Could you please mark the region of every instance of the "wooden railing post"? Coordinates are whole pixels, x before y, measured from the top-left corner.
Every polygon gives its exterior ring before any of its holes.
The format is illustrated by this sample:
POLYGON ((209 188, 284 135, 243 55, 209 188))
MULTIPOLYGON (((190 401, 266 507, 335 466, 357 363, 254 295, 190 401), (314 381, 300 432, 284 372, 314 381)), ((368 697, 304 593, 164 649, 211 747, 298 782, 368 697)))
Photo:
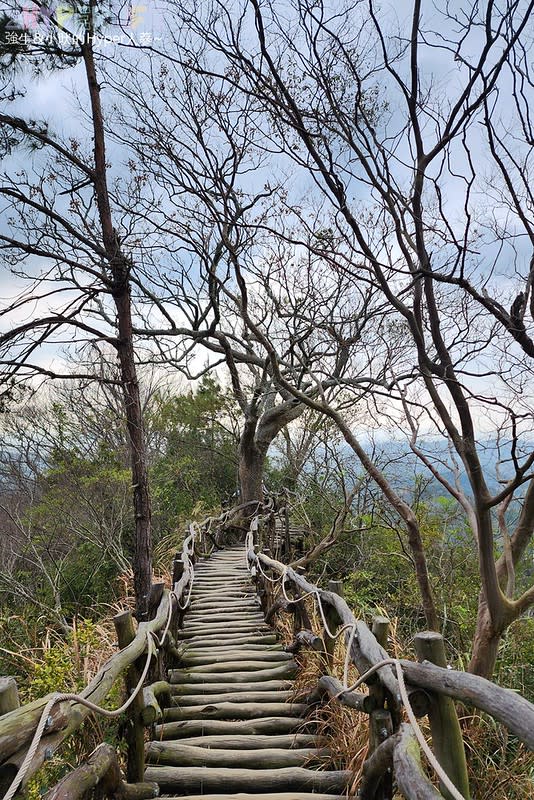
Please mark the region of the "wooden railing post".
MULTIPOLYGON (((436 693, 430 696, 429 718, 431 729, 433 749, 439 762, 451 780, 466 800, 470 797, 465 753, 460 726, 453 699, 436 693)), ((420 633, 415 636, 415 648, 419 661, 428 661, 446 669, 447 662, 443 639, 439 633, 430 631, 420 633)), ((446 800, 451 800, 452 796, 442 785, 440 789, 446 800)))
POLYGON ((374 616, 372 619, 372 632, 379 643, 384 649, 387 649, 388 637, 390 621, 387 617, 381 616, 374 616))
POLYGON ((9 676, 7 677, 0 677, 0 716, 8 713, 20 707, 20 703, 17 686, 15 679, 9 676))
MULTIPOLYGON (((142 721, 142 713, 144 705, 142 692, 140 691, 128 710, 128 714, 125 739, 127 743, 127 779, 129 783, 143 782, 145 767, 144 740, 144 727, 142 721)), ((115 616, 113 620, 117 634, 118 644, 121 650, 128 646, 135 637, 135 630, 131 611, 125 611, 115 616)), ((126 672, 125 679, 126 689, 128 698, 137 685, 141 674, 135 664, 130 666, 126 672)))
POLYGON ((286 503, 284 507, 284 526, 285 554, 285 559, 288 563, 291 559, 291 547, 290 524, 289 507, 286 499, 286 503))
MULTIPOLYGON (((335 646, 336 646, 336 638, 330 637, 325 627, 323 634, 323 639, 325 647, 325 660, 327 670, 331 672, 333 667, 335 646)), ((339 617, 336 609, 328 604, 323 603, 323 609, 326 622, 330 631, 335 634, 339 624, 339 617)), ((343 582, 338 580, 330 580, 328 583, 328 591, 335 593, 343 597, 343 582)))
MULTIPOLYGON (((370 713, 369 726, 369 745, 368 758, 372 755, 386 739, 392 735, 394 726, 391 711, 384 708, 385 700, 385 693, 384 689, 379 681, 372 681, 369 685, 369 695, 375 707, 370 713)), ((390 621, 387 617, 379 616, 374 616, 372 620, 372 633, 383 648, 387 649, 390 621)), ((373 800, 388 800, 393 796, 392 776, 391 771, 384 773, 383 777, 377 782, 373 800)))

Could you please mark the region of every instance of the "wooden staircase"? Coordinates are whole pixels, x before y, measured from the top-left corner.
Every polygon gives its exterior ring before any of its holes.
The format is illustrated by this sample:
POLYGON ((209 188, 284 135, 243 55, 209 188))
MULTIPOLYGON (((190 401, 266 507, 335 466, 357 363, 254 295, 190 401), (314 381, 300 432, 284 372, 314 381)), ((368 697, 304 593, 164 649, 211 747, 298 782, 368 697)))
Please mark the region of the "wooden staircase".
POLYGON ((146 780, 158 782, 162 796, 210 800, 332 800, 344 793, 352 775, 348 772, 320 769, 328 754, 304 719, 307 709, 306 704, 290 703, 292 680, 298 667, 291 656, 283 650, 274 631, 266 624, 245 563, 244 548, 234 548, 216 553, 208 560, 197 565, 190 607, 186 613, 181 637, 185 651, 180 668, 169 670, 169 681, 172 685, 173 705, 165 710, 163 724, 156 726, 156 739, 147 746, 146 780))

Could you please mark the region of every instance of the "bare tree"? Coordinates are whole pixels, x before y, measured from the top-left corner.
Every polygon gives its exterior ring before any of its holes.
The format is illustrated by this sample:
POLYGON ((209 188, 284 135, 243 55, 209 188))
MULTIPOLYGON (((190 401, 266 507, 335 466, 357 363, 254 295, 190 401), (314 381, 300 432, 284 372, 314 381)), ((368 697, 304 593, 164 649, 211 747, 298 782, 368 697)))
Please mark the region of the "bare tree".
MULTIPOLYGON (((392 363, 388 414, 408 431, 412 446, 430 472, 464 508, 477 543, 482 587, 470 670, 490 677, 503 631, 534 601, 534 588, 514 592, 514 570, 528 547, 534 527, 533 451, 529 440, 531 327, 526 315, 531 291, 532 235, 529 184, 530 132, 528 105, 531 96, 529 23, 534 5, 530 2, 424 8, 415 0, 410 19, 395 23, 372 1, 334 10, 326 3, 297 0, 288 16, 270 1, 247 0, 230 9, 217 0, 187 19, 210 50, 214 71, 265 108, 258 132, 305 176, 322 194, 331 209, 337 243, 329 259, 339 272, 376 289, 391 312, 389 330, 383 329, 383 340, 391 357, 399 330, 409 342, 405 375, 392 363), (442 436, 452 447, 445 469, 426 452, 425 436, 442 436), (489 438, 497 444, 490 464, 483 452, 489 438)), ((311 397, 277 368, 282 360, 275 343, 265 333, 264 346, 279 385, 297 399, 333 417, 359 459, 405 522, 430 623, 433 614, 416 516, 368 456, 341 408, 311 397)), ((260 336, 262 323, 244 307, 249 326, 260 336)))
POLYGON ((76 396, 71 382, 64 392, 55 392, 2 415, 1 426, 4 448, 0 456, 0 517, 2 528, 2 554, 0 574, 0 591, 9 595, 14 603, 32 604, 65 630, 69 629, 65 606, 76 607, 84 601, 71 588, 73 573, 68 564, 76 563, 77 555, 86 544, 85 554, 90 561, 82 575, 74 574, 76 591, 88 585, 100 566, 124 574, 131 568, 126 553, 125 540, 132 527, 132 511, 127 467, 120 468, 103 446, 106 441, 106 424, 100 416, 100 430, 90 430, 91 403, 87 401, 87 387, 84 400, 76 396))
MULTIPOLYGON (((35 15, 48 18, 47 39, 33 40, 4 46, 3 71, 7 82, 11 68, 20 66, 21 72, 15 74, 13 98, 34 69, 39 72, 82 64, 85 85, 83 102, 89 117, 89 129, 81 135, 91 142, 89 149, 78 135, 64 138, 54 130, 54 121, 49 124, 5 112, 0 115, 3 147, 17 169, 4 171, 0 190, 8 227, 0 236, 0 243, 14 275, 23 276, 27 284, 20 295, 1 311, 7 321, 24 315, 26 319, 0 335, 0 352, 6 378, 22 379, 36 374, 55 378, 61 370, 44 364, 40 352, 45 345, 88 341, 105 342, 114 348, 118 359, 124 411, 129 437, 136 535, 133 562, 138 615, 145 615, 151 582, 151 515, 144 427, 133 334, 132 281, 136 251, 129 218, 124 215, 112 196, 103 106, 95 46, 100 10, 96 0, 92 0, 81 18, 74 14, 68 23, 35 3, 35 15), (37 154, 28 165, 16 159, 15 148, 23 146, 37 154)), ((14 3, 14 13, 23 9, 14 3)))

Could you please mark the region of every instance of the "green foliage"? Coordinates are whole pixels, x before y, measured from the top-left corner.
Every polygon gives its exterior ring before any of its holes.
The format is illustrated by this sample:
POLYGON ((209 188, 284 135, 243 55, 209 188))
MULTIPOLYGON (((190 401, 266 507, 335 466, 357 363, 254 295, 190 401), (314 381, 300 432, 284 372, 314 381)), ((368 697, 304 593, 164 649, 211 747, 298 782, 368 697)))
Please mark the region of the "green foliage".
MULTIPOLYGON (((54 635, 47 636, 41 659, 36 660, 30 680, 21 693, 23 699, 28 702, 53 692, 78 692, 86 686, 89 680, 88 666, 102 648, 102 638, 98 626, 93 620, 79 618, 70 634, 65 637, 54 635)), ((117 722, 99 717, 87 723, 63 744, 60 753, 44 765, 29 783, 25 793, 27 800, 38 800, 46 790, 56 784, 70 768, 70 764, 80 763, 102 740, 118 745, 117 722)), ((120 681, 118 681, 106 699, 104 707, 113 708, 122 703, 120 681)))
POLYGON ((38 698, 52 692, 78 691, 83 688, 86 682, 86 672, 83 664, 93 651, 98 651, 100 644, 100 638, 94 622, 88 619, 78 619, 75 628, 65 637, 55 637, 44 650, 42 660, 35 665, 33 675, 27 689, 28 699, 38 698))
POLYGON ((176 528, 177 521, 190 513, 198 502, 208 508, 217 508, 222 501, 232 496, 236 487, 236 439, 232 426, 232 415, 234 411, 234 402, 213 378, 204 377, 195 392, 175 396, 162 403, 157 412, 150 420, 151 427, 159 433, 163 443, 162 454, 155 458, 151 471, 155 523, 159 532, 166 533, 176 528))

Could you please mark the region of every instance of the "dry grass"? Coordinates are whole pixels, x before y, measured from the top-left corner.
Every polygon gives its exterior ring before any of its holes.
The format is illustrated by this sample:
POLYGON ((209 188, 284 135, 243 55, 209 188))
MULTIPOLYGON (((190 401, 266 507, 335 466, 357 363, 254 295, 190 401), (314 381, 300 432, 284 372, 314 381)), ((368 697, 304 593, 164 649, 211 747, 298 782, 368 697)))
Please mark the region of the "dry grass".
MULTIPOLYGON (((350 770, 354 776, 349 792, 350 796, 354 786, 358 783, 368 747, 368 724, 367 717, 333 700, 311 708, 303 727, 312 723, 316 729, 319 739, 329 751, 329 756, 318 765, 315 758, 314 765, 326 770, 350 770)), ((305 649, 295 657, 300 667, 294 682, 290 701, 297 701, 308 695, 316 688, 318 680, 326 672, 324 656, 322 653, 305 649)), ((276 617, 275 625, 285 645, 293 642, 293 623, 291 614, 281 614, 276 617)), ((345 659, 345 648, 343 642, 338 641, 335 649, 333 674, 342 678, 345 659)), ((314 632, 321 636, 321 621, 316 611, 314 603, 308 600, 306 604, 314 632)), ((352 667, 349 674, 351 680, 357 677, 356 669, 352 667)))
MULTIPOLYGON (((470 714, 461 719, 467 758, 472 797, 478 800, 524 800, 534 797, 534 755, 509 735, 505 728, 486 715, 470 714)), ((350 770, 353 774, 352 784, 349 788, 349 797, 356 794, 368 748, 369 730, 367 715, 348 708, 333 700, 311 708, 304 724, 314 723, 319 737, 329 750, 329 757, 323 760, 318 768, 350 770)), ((291 701, 302 699, 316 688, 318 678, 326 672, 323 654, 306 649, 301 651, 296 658, 300 667, 294 683, 291 701)), ((399 638, 397 619, 393 618, 390 625, 387 650, 393 658, 414 658, 414 654, 399 638)), ((282 614, 277 617, 275 624, 285 644, 289 644, 293 639, 291 614, 282 614)), ((337 640, 332 674, 342 680, 346 653, 344 641, 337 640)), ((314 632, 321 635, 322 623, 311 600, 307 600, 306 604, 314 632)), ((427 739, 431 740, 428 719, 422 718, 419 723, 427 739)), ((352 665, 349 671, 349 683, 355 681, 359 675, 352 665)), ((430 779, 437 785, 436 777, 429 766, 425 765, 430 779)), ((384 609, 377 609, 377 614, 388 616, 384 609)))

